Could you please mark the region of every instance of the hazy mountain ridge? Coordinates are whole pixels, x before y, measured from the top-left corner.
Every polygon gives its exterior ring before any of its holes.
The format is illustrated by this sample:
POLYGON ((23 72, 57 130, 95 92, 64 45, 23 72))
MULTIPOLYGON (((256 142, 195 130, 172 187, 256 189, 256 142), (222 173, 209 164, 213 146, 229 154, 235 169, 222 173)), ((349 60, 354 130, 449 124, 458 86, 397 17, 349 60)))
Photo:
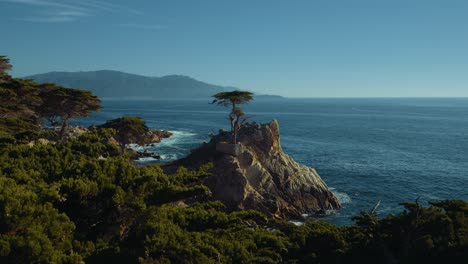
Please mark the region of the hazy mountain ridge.
POLYGON ((208 97, 218 92, 235 89, 238 88, 221 86, 206 83, 187 76, 179 75, 171 75, 160 77, 151 77, 109 70, 102 70, 98 71, 62 72, 52 72, 23 77, 26 79, 32 79, 37 82, 43 83, 48 82, 55 83, 62 86, 73 88, 78 88, 90 90, 96 95, 100 97, 107 98, 140 97, 145 98, 203 98, 208 97))

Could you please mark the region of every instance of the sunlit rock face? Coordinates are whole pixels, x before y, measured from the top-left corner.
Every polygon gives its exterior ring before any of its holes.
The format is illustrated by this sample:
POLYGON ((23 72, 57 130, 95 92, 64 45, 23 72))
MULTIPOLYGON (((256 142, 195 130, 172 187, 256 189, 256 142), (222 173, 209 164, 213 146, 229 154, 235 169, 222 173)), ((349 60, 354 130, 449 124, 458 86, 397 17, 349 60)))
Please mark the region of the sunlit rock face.
POLYGON ((222 201, 229 208, 235 210, 252 209, 260 211, 270 216, 286 219, 301 219, 303 214, 307 214, 340 208, 339 201, 314 169, 300 164, 284 153, 280 144, 279 123, 275 120, 268 124, 249 124, 242 127, 239 132, 237 145, 230 144, 230 133, 221 133, 213 137, 211 141, 193 152, 186 159, 181 160, 181 164, 191 167, 195 167, 207 162, 213 162, 214 166, 211 171, 213 175, 207 178, 204 183, 212 192, 213 199, 222 201))

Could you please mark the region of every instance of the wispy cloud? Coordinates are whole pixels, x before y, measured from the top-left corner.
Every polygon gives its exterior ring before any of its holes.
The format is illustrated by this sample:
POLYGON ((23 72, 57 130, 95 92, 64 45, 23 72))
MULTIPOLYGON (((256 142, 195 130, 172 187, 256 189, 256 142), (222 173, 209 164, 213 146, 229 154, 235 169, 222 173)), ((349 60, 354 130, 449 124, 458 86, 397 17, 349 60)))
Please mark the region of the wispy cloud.
POLYGON ((61 8, 67 9, 84 10, 82 11, 87 10, 87 9, 75 4, 69 4, 61 2, 42 0, 0 0, 2 2, 7 2, 19 4, 33 5, 38 6, 48 7, 61 8))
POLYGON ((86 6, 91 8, 95 8, 106 11, 111 12, 116 12, 125 13, 133 15, 143 15, 144 13, 138 10, 124 6, 106 2, 100 1, 81 0, 80 3, 81 5, 86 6))
POLYGON ((94 16, 105 13, 118 13, 133 16, 138 15, 142 15, 143 13, 135 9, 103 1, 89 0, 78 0, 80 1, 64 0, 60 1, 54 0, 0 0, 0 2, 4 2, 21 5, 26 5, 39 7, 40 9, 36 8, 37 13, 31 16, 22 18, 15 18, 18 20, 32 22, 58 23, 63 22, 70 22, 85 18, 85 17, 94 16))
POLYGON ((44 23, 58 23, 75 21, 76 19, 73 17, 59 16, 55 16, 53 17, 33 17, 17 18, 16 20, 29 22, 44 23))
POLYGON ((62 11, 49 11, 41 13, 36 16, 21 18, 17 18, 16 20, 24 21, 28 22, 51 23, 71 22, 80 19, 80 18, 90 16, 90 13, 83 11, 66 10, 62 11))
POLYGON ((48 12, 49 15, 62 16, 71 16, 80 17, 89 16, 89 14, 88 12, 76 11, 59 11, 55 12, 48 12))
POLYGON ((117 24, 122 27, 139 29, 154 30, 158 30, 166 28, 166 26, 155 24, 147 24, 129 23, 126 23, 122 24, 117 24))

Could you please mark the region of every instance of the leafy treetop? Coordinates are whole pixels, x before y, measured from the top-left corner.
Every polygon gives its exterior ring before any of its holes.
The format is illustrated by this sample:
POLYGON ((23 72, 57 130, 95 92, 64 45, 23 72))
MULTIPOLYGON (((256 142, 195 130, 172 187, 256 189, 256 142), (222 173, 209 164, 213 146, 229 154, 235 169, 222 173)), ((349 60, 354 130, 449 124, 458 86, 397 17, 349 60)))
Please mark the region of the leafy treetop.
POLYGON ((105 123, 100 127, 107 128, 111 128, 116 130, 115 138, 121 145, 122 149, 124 149, 126 145, 131 143, 142 144, 146 143, 146 139, 145 135, 149 130, 145 123, 141 118, 137 117, 122 117, 116 119, 110 120, 105 123))
POLYGON ((211 102, 214 104, 221 105, 226 107, 228 106, 232 106, 232 110, 234 110, 238 104, 243 104, 247 103, 252 100, 253 100, 253 93, 251 92, 246 91, 234 90, 235 91, 225 92, 221 92, 214 95, 213 94, 214 100, 211 102))

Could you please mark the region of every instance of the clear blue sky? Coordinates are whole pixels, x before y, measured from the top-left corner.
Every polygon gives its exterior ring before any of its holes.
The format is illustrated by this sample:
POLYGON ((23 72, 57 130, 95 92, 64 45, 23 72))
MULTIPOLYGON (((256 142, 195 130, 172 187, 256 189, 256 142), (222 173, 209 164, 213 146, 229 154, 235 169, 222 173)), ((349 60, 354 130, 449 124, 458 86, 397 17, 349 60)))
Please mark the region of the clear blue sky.
POLYGON ((464 0, 325 0, 321 1, 229 0, 142 0, 132 1, 62 0, 0 0, 1 24, 0 55, 9 55, 14 66, 13 75, 18 77, 51 71, 80 71, 109 69, 151 76, 174 74, 188 75, 203 81, 266 93, 297 97, 438 96, 468 96, 468 1, 464 0))

